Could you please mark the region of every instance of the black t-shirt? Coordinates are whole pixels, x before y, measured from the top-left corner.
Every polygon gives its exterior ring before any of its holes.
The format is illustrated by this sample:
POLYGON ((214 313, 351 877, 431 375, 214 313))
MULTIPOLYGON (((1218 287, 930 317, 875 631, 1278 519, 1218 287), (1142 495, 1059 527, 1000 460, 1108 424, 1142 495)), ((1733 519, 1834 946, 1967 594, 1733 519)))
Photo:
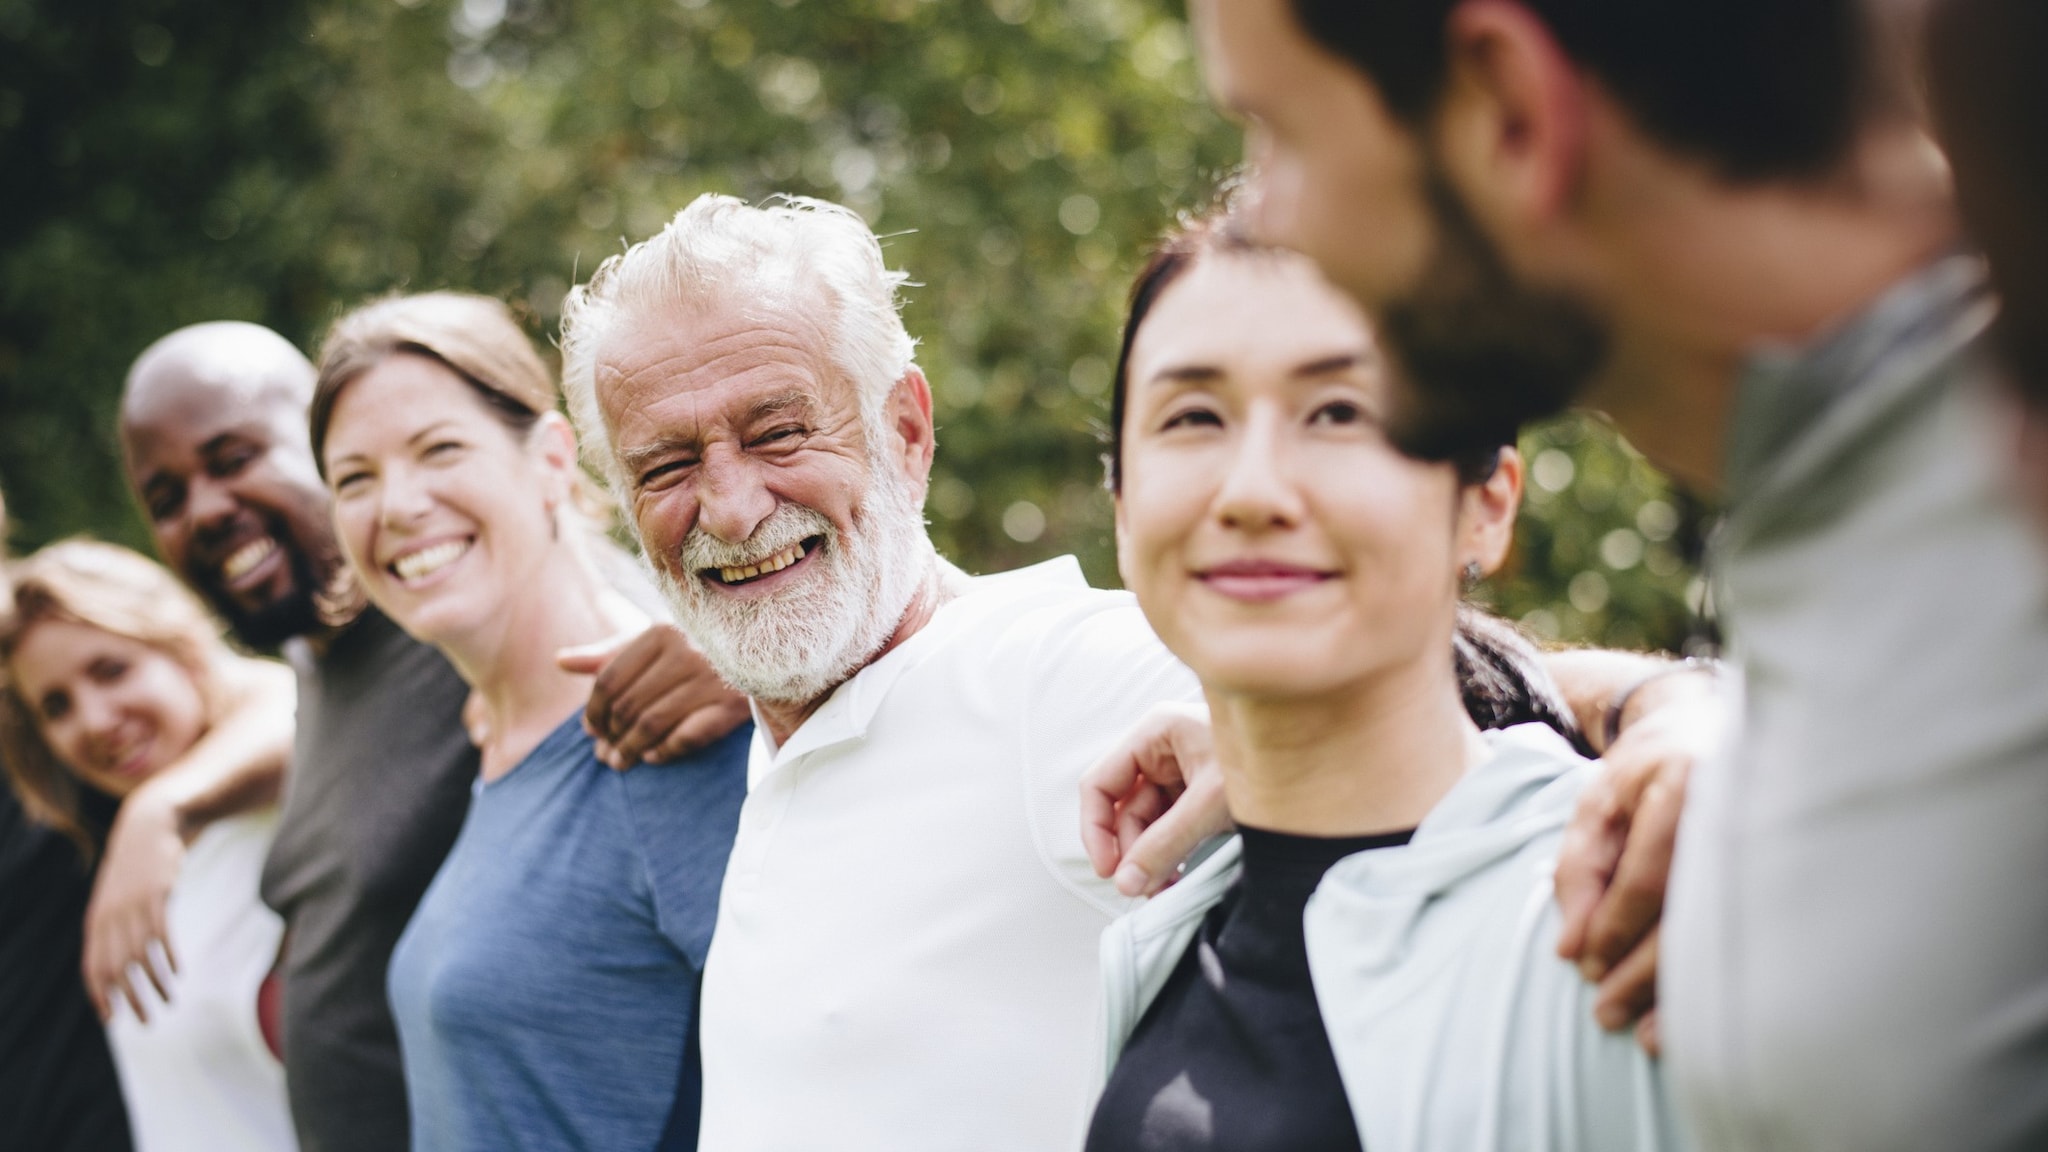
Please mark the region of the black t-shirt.
MULTIPOLYGON (((11 790, 0 783, 0 1148, 60 1152, 124 1152, 131 1147, 126 1114, 105 1034, 86 996, 81 975, 82 931, 93 874, 74 845, 62 836, 28 821, 11 790)), ((112 802, 94 795, 87 821, 103 825, 112 813, 112 802)))
POLYGON ((466 813, 479 761, 460 720, 468 689, 440 653, 413 640, 372 608, 337 637, 323 654, 295 641, 286 651, 300 678, 295 758, 261 888, 264 901, 284 918, 287 928, 282 1010, 284 1059, 291 1106, 302 1152, 404 1152, 409 1143, 409 1118, 398 1040, 386 997, 386 974, 395 944, 457 835, 466 813))
POLYGON ((1353 853, 1407 844, 1413 830, 1366 837, 1326 838, 1290 835, 1243 828, 1243 873, 1206 917, 1196 937, 1130 1037, 1096 1108, 1086 1152, 1341 1152, 1361 1145, 1312 988, 1303 930, 1305 904, 1329 867, 1353 853))

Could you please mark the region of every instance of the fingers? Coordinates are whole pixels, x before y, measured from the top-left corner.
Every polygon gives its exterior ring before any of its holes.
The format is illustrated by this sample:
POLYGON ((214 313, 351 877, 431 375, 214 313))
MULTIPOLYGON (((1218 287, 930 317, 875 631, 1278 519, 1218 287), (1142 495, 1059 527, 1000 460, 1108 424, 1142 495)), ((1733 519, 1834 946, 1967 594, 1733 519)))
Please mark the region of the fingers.
POLYGON ((618 638, 594 644, 568 647, 558 651, 556 655, 557 665, 561 670, 582 675, 593 675, 599 672, 624 643, 618 638))
POLYGON ((671 626, 655 625, 628 640, 617 640, 577 648, 565 649, 557 654, 558 665, 567 671, 596 676, 585 712, 585 727, 592 734, 602 737, 613 735, 620 725, 612 716, 620 690, 638 682, 661 656, 663 641, 654 635, 663 631, 680 636, 671 626))
POLYGON ((154 990, 159 1000, 168 1002, 170 998, 167 975, 159 971, 158 966, 146 958, 139 966, 150 985, 154 990))
POLYGON ((1638 1044, 1649 1055, 1654 1058, 1661 1058, 1661 1031, 1659 1023, 1660 1017, 1658 1010, 1654 1007, 1637 1022, 1635 1033, 1638 1044))
POLYGON ((146 1023, 147 1015, 138 992, 137 967, 163 1003, 171 1000, 171 978, 179 971, 176 954, 169 940, 167 916, 167 892, 159 890, 133 904, 124 904, 111 910, 100 904, 89 905, 83 953, 82 974, 88 994, 103 1020, 111 1015, 114 994, 127 999, 146 1023))
POLYGON ((1594 1005, 1595 1020, 1604 1028, 1614 1031, 1625 1027, 1655 1007, 1659 935, 1654 929, 1640 944, 1625 956, 1599 984, 1594 1005))
POLYGON ((472 689, 465 700, 461 714, 461 719, 471 744, 481 749, 489 740, 490 736, 488 715, 488 709, 481 695, 472 689))
POLYGON ((1554 877, 1555 894, 1563 917, 1557 948, 1560 958, 1576 962, 1581 960, 1589 924, 1620 859, 1626 823, 1609 773, 1601 773, 1588 785, 1580 797, 1564 837, 1554 877))
POLYGON ((108 994, 109 988, 87 976, 85 980, 86 990, 98 1018, 104 1023, 110 1019, 112 1014, 112 1003, 108 994))
POLYGON ((1230 830, 1231 824, 1219 774, 1210 773, 1200 777, 1137 836, 1124 844, 1123 859, 1115 870, 1114 881, 1119 891, 1128 896, 1155 894, 1177 878, 1180 867, 1206 839, 1230 830))
POLYGON ((1664 770, 1648 780, 1640 792, 1629 822, 1626 839, 1607 891, 1593 911, 1587 925, 1584 963, 1597 973, 1614 966, 1652 933, 1662 913, 1688 772, 1684 762, 1667 762, 1664 770))
POLYGON ((149 1019, 147 1010, 129 978, 125 974, 116 981, 114 987, 125 999, 139 1022, 147 1024, 149 1019))
POLYGON ((1143 835, 1173 804, 1173 798, 1160 786, 1142 783, 1120 807, 1117 816, 1116 835, 1120 858, 1127 849, 1138 842, 1143 835))
POLYGON ((649 763, 671 761, 717 742, 752 718, 752 711, 745 697, 734 693, 724 701, 699 708, 673 729, 654 747, 644 753, 642 759, 649 763))
POLYGON ((663 694, 640 706, 627 697, 614 704, 611 714, 615 724, 631 723, 621 731, 605 733, 613 750, 612 767, 623 769, 641 763, 675 759, 725 736, 752 715, 744 698, 715 679, 701 676, 671 683, 663 694))
MULTIPOLYGON (((1207 737, 1206 715, 1185 705, 1156 706, 1080 779, 1082 840, 1096 874, 1109 879, 1123 861, 1124 853, 1152 820, 1168 809, 1183 787, 1182 746, 1204 743, 1207 737), (1199 729, 1199 738, 1191 738, 1190 728, 1199 729)), ((1145 878, 1132 878, 1142 888, 1145 878)))
POLYGON ((597 675, 585 717, 586 728, 605 746, 605 761, 620 770, 639 763, 673 759, 725 736, 750 716, 744 697, 722 682, 703 657, 673 626, 655 625, 631 640, 597 675))
POLYGON ((1096 874, 1104 878, 1111 877, 1121 859, 1123 846, 1120 834, 1119 808, 1134 793, 1141 777, 1128 743, 1119 746, 1083 775, 1080 790, 1080 820, 1083 843, 1096 874))

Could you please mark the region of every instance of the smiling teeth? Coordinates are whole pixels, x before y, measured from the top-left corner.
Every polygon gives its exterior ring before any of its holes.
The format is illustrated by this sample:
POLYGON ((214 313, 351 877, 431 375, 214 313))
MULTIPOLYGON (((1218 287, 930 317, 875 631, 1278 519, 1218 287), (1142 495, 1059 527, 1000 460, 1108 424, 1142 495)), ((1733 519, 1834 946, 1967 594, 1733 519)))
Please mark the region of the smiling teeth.
POLYGON ((430 546, 400 557, 392 562, 391 568, 401 581, 410 583, 424 578, 445 567, 466 553, 470 546, 468 541, 456 540, 430 546))
POLYGON ((722 567, 718 570, 721 581, 729 584, 778 571, 793 564, 804 555, 804 545, 800 542, 756 564, 737 567, 722 567))
POLYGON ((277 542, 269 537, 264 537, 237 548, 221 564, 222 575, 230 582, 238 580, 277 550, 277 542))

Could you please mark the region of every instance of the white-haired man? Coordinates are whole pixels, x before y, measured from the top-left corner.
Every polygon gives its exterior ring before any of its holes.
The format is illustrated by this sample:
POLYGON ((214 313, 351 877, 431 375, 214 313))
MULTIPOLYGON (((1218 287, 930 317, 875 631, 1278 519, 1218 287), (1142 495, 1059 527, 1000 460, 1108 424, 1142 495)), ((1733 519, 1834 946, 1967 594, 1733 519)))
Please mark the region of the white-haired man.
POLYGON ((687 207, 663 233, 610 261, 568 301, 563 323, 566 390, 599 467, 618 489, 676 612, 717 669, 754 700, 759 723, 748 798, 727 875, 704 988, 704 1149, 1043 1149, 1078 1145, 1092 1088, 1098 935, 1127 902, 1091 871, 1078 836, 1078 776, 1135 717, 1160 700, 1196 697, 1196 682, 1156 641, 1128 595, 1090 590, 1072 558, 973 580, 936 555, 920 513, 934 448, 930 393, 895 308, 898 284, 864 222, 840 207, 798 200, 765 209, 707 196, 687 207))

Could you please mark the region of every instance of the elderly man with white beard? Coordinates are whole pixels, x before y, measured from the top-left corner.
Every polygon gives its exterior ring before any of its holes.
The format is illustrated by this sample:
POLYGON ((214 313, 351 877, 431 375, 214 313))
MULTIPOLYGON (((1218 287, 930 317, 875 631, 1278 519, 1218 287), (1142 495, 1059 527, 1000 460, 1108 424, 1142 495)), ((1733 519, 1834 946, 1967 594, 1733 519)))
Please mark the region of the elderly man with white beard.
POLYGON ((729 865, 703 989, 704 1150, 1040 1150, 1079 1145, 1095 1079, 1097 937, 1128 902, 1091 870, 1078 833, 1078 777, 1151 704, 1199 697, 1193 677, 1156 641, 1129 595, 1089 589, 1072 557, 1001 575, 971 579, 935 553, 920 513, 934 450, 930 392, 897 313, 897 286, 872 232, 849 210, 800 199, 761 209, 709 195, 691 204, 661 233, 609 261, 567 301, 562 328, 566 393, 595 465, 618 490, 680 622, 730 683, 753 697, 758 724, 740 830, 729 865))

